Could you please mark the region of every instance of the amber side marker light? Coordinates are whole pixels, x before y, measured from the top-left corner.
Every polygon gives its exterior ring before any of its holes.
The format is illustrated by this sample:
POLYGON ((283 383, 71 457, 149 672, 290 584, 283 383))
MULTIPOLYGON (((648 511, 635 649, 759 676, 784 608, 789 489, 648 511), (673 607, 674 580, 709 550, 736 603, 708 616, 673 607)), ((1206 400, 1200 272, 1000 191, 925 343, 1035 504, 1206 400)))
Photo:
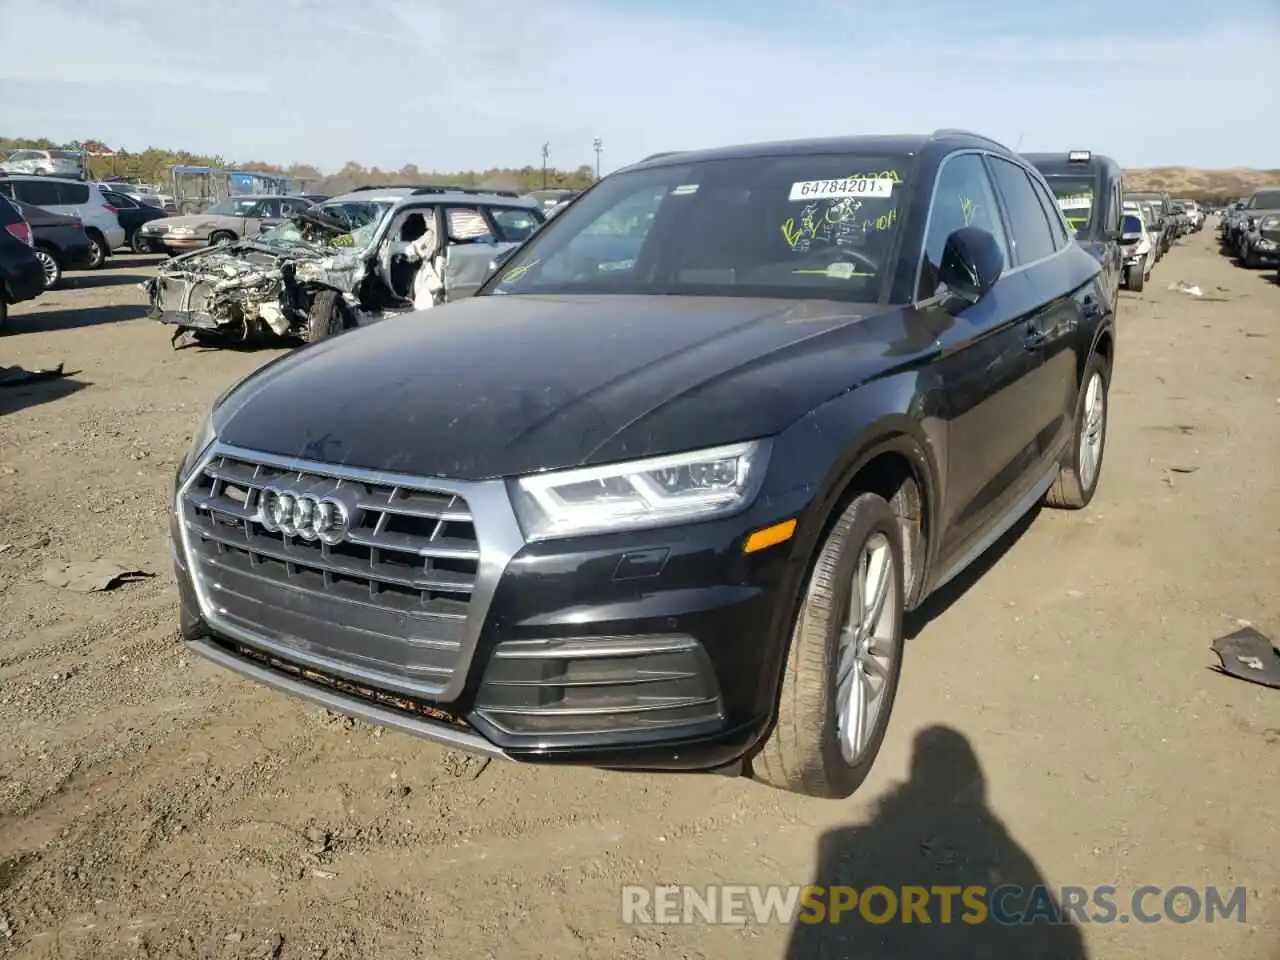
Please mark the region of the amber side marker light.
POLYGON ((786 541, 794 535, 797 525, 795 518, 758 530, 748 536, 744 545, 744 553, 750 554, 786 541))

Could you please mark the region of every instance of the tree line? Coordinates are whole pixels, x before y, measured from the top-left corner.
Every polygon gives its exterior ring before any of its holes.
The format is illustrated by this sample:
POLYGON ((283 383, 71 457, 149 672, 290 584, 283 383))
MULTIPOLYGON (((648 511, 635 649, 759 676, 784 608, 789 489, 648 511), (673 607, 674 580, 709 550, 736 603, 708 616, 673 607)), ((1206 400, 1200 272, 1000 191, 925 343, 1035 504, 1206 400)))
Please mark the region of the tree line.
POLYGON ((543 187, 581 189, 595 180, 593 167, 583 164, 572 171, 549 167, 544 173, 541 167, 501 168, 448 172, 420 169, 416 164, 407 164, 397 170, 383 170, 377 167, 367 168, 353 161, 346 163, 339 171, 327 174, 314 165, 302 163, 279 165, 254 160, 238 161, 219 155, 210 155, 152 147, 136 152, 113 148, 98 140, 59 143, 46 138, 0 137, 0 157, 15 149, 85 150, 90 180, 121 176, 162 185, 170 181, 170 168, 175 165, 204 166, 287 175, 301 181, 305 192, 335 195, 364 184, 392 185, 401 183, 440 184, 514 190, 523 192, 543 187))

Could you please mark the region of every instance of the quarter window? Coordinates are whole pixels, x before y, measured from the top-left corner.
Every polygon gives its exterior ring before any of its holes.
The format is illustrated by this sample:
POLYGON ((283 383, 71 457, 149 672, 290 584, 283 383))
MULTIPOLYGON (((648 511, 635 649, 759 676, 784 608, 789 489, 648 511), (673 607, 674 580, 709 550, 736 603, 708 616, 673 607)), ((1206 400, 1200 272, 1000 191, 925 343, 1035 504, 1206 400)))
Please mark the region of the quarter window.
POLYGON ((89 187, 84 183, 58 182, 56 185, 58 197, 57 203, 64 205, 81 205, 89 202, 89 187))
POLYGON ((990 161, 996 186, 1004 202, 1010 225, 1014 264, 1025 265, 1050 256, 1056 251, 1048 220, 1029 178, 1020 166, 997 157, 992 157, 990 161))
POLYGON ((969 226, 981 228, 994 236, 1008 263, 1009 251, 994 192, 980 154, 959 154, 947 159, 940 170, 930 212, 918 296, 919 300, 935 296, 938 284, 938 270, 947 239, 957 230, 969 226))

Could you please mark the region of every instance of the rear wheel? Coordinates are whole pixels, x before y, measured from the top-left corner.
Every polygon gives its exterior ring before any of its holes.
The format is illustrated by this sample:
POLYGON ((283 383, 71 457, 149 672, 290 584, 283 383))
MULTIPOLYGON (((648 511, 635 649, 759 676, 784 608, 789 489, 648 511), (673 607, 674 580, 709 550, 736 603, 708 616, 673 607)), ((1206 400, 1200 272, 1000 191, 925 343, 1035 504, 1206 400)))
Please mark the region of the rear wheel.
POLYGON ((42 268, 44 276, 44 290, 51 290, 62 280, 62 269, 56 256, 51 251, 37 246, 33 251, 42 268))
POLYGON ((793 629, 781 688, 775 727, 751 765, 755 778, 776 787, 813 796, 843 798, 853 793, 867 776, 880 749, 895 700, 903 653, 903 574, 901 525, 886 500, 867 492, 856 497, 839 516, 817 555, 793 629))
POLYGON ((87 231, 89 243, 89 255, 86 267, 91 270, 100 269, 106 262, 109 252, 108 246, 103 236, 97 230, 87 231))
POLYGON ((1089 504, 1097 488, 1104 456, 1108 411, 1108 378, 1105 359, 1095 352, 1086 366, 1077 402, 1073 440, 1067 462, 1060 467, 1060 472, 1046 496, 1048 506, 1067 509, 1081 509, 1089 504))
POLYGON ((1144 285, 1146 266, 1146 259, 1144 256, 1139 262, 1131 266, 1127 270, 1126 285, 1129 290, 1135 292, 1142 292, 1144 285))
POLYGON ((228 231, 216 231, 210 235, 209 242, 209 246, 215 246, 221 243, 228 242, 233 242, 237 239, 235 234, 228 231))

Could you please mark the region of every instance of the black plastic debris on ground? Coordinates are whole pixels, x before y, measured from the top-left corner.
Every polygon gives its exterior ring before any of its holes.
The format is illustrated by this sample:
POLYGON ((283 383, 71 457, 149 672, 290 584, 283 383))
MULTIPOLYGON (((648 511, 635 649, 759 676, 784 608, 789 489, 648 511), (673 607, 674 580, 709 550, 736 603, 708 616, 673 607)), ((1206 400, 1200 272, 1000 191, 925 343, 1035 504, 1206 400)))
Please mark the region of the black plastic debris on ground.
POLYGON ((40 381, 59 378, 66 376, 63 363, 50 369, 26 370, 20 367, 0 367, 0 387, 7 387, 20 386, 40 381))
POLYGON ((1245 627, 1228 635, 1215 639, 1211 647, 1221 660, 1221 666, 1213 667, 1217 672, 1263 685, 1275 689, 1280 689, 1280 655, 1270 639, 1252 627, 1245 627))

